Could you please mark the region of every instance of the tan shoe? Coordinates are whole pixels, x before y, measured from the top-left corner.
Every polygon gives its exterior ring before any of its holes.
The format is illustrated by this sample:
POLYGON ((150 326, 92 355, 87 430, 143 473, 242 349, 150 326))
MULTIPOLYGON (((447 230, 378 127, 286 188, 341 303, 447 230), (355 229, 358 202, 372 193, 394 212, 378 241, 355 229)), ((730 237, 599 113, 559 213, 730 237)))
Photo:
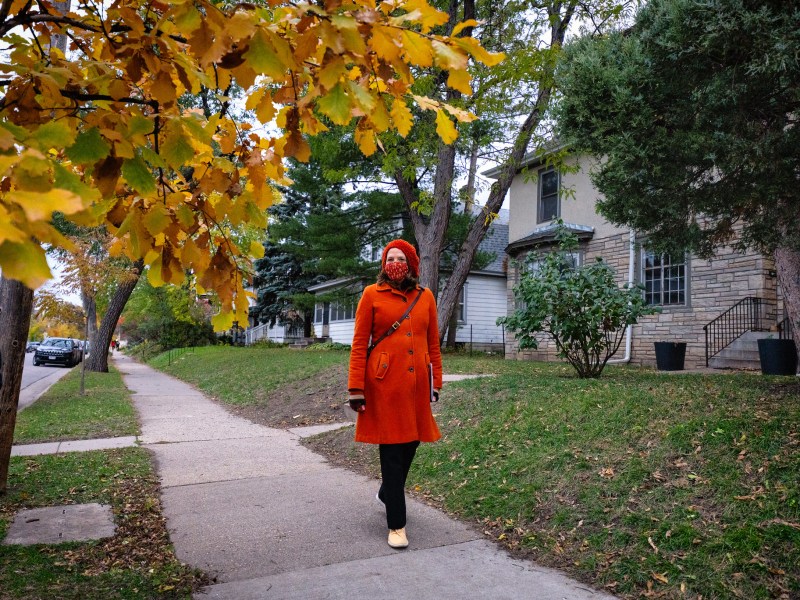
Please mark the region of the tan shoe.
POLYGON ((399 549, 408 547, 409 543, 406 535, 405 528, 398 529, 390 529, 388 536, 388 545, 393 548, 399 549))

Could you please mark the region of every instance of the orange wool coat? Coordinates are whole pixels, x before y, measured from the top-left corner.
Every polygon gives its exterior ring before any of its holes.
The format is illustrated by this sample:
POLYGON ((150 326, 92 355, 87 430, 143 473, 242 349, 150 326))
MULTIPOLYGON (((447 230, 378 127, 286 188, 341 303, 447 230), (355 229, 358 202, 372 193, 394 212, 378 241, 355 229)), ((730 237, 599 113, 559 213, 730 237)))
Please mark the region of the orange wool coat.
POLYGON ((397 330, 378 344, 368 358, 367 349, 371 339, 378 339, 404 312, 417 295, 419 288, 404 293, 385 284, 373 284, 365 289, 357 308, 349 371, 348 389, 352 392, 365 392, 366 410, 358 414, 355 436, 356 441, 377 444, 403 443, 413 441, 432 442, 442 437, 431 412, 429 363, 433 370, 433 387, 438 390, 442 384, 442 368, 435 298, 428 288, 397 330))

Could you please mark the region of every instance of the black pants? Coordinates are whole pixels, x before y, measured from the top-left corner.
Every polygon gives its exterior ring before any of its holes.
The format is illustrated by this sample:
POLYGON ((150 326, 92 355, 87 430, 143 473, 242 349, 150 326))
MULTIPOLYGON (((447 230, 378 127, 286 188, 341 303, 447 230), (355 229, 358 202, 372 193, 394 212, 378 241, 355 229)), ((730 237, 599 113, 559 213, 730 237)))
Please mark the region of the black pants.
POLYGON ((400 444, 383 444, 379 446, 382 480, 382 484, 378 494, 379 498, 383 501, 386 507, 387 523, 389 529, 399 529, 406 526, 406 508, 404 488, 409 470, 420 442, 414 441, 400 444))

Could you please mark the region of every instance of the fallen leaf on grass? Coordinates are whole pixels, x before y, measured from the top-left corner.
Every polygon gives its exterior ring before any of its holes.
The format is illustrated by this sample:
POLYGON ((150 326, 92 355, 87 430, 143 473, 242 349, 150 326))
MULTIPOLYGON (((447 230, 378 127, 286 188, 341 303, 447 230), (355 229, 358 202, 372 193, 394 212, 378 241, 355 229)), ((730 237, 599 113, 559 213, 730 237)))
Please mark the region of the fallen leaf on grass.
POLYGON ((656 554, 660 553, 658 548, 652 539, 653 538, 648 536, 649 537, 647 539, 649 544, 653 549, 656 554))
POLYGON ((666 575, 666 573, 660 574, 653 572, 651 572, 651 577, 652 575, 653 579, 663 584, 669 584, 669 581, 666 575))

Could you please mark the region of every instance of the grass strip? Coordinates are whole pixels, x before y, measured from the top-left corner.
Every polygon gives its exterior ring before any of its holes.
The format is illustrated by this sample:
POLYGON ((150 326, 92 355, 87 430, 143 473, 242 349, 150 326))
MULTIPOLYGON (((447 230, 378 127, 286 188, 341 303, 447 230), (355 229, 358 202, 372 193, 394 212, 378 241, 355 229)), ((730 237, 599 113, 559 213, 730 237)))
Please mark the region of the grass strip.
MULTIPOLYGON (((349 351, 311 351, 276 348, 210 346, 192 349, 171 360, 166 352, 149 361, 149 365, 195 385, 204 392, 229 404, 242 406, 268 404, 271 391, 278 387, 300 382, 332 367, 346 364, 349 358, 349 351)), ((343 394, 346 387, 345 379, 341 382, 343 394)))
POLYGON ((0 598, 29 600, 58 598, 64 600, 95 598, 133 600, 159 598, 190 598, 193 591, 208 583, 202 573, 188 568, 175 558, 161 510, 158 480, 153 470, 149 452, 139 447, 115 450, 73 453, 32 457, 15 457, 11 460, 8 491, 0 500, 0 538, 4 537, 13 515, 21 509, 93 502, 112 505, 117 531, 112 538, 88 542, 73 542, 55 545, 3 546, 0 555, 0 598))
POLYGON ((53 441, 60 441, 138 435, 139 427, 129 394, 117 370, 110 366, 108 373, 85 372, 85 395, 80 396, 80 368, 76 368, 57 382, 34 403, 20 412, 17 416, 14 438, 14 444, 26 444, 53 441))

